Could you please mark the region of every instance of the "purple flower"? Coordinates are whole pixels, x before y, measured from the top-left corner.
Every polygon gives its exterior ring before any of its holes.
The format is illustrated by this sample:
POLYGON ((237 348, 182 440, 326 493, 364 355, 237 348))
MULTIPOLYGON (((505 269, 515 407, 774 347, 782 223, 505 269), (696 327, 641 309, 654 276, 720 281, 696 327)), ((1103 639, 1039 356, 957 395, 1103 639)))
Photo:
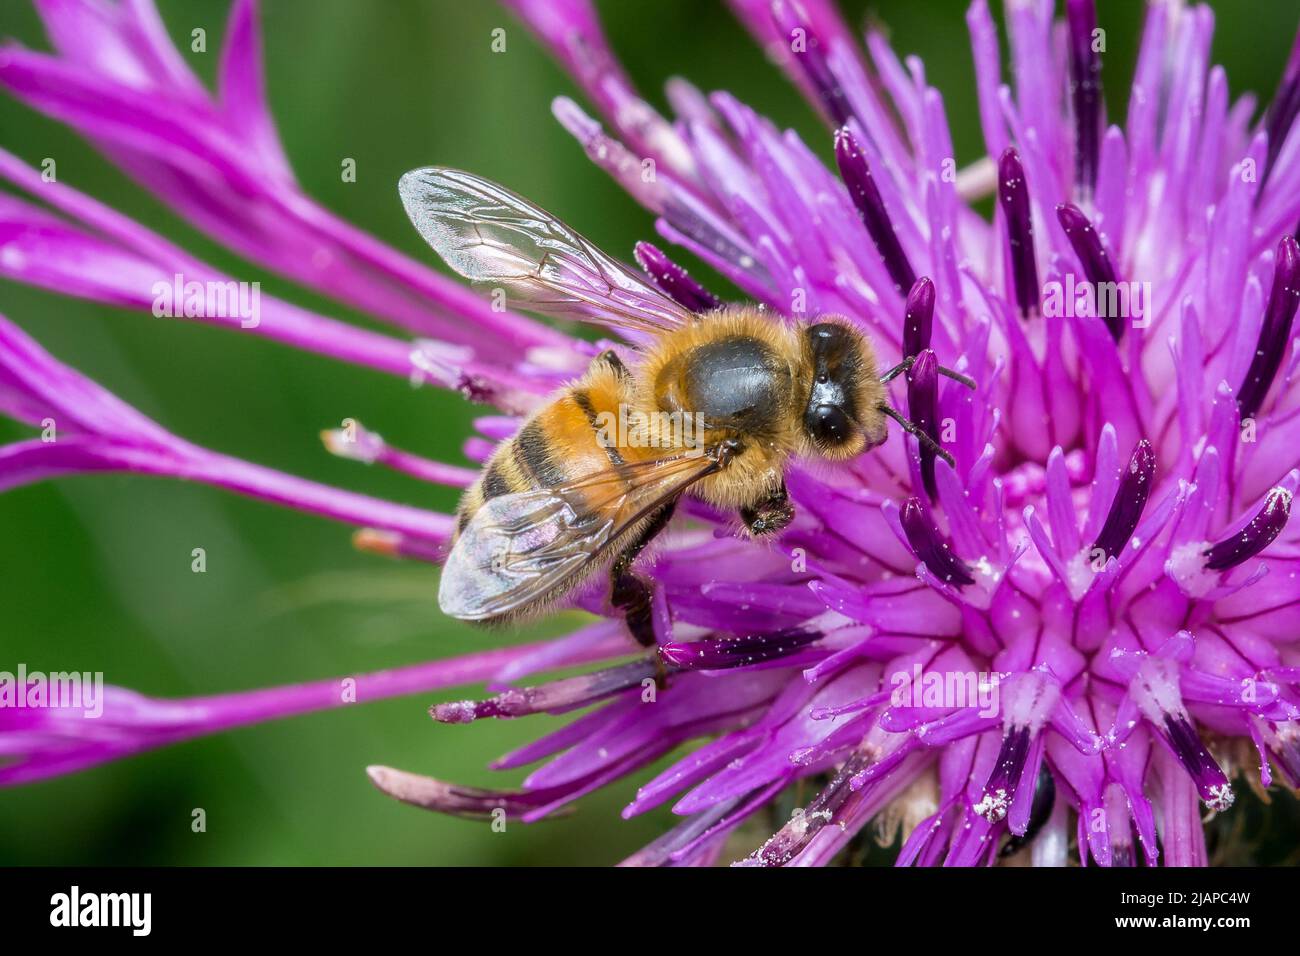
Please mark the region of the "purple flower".
MULTIPOLYGON (((1237 779, 1300 786, 1300 531, 1287 521, 1300 478, 1300 360, 1294 320, 1300 296, 1299 42, 1266 118, 1253 125, 1251 99, 1230 102, 1225 72, 1208 61, 1214 20, 1206 7, 1150 3, 1124 127, 1106 124, 1092 0, 1070 0, 1059 24, 1048 0, 1006 4, 1012 78, 1002 78, 1000 39, 984 0, 968 9, 986 159, 957 169, 940 92, 872 30, 862 51, 828 0, 730 0, 738 17, 825 118, 834 167, 730 94, 670 83, 671 119, 654 111, 616 63, 588 0, 506 0, 575 77, 610 129, 563 97, 552 110, 590 158, 654 215, 658 236, 691 252, 777 315, 843 314, 873 337, 884 368, 908 360, 889 397, 952 461, 905 435, 836 470, 796 467, 787 479, 797 518, 771 549, 734 536, 724 515, 691 503, 651 562, 658 647, 640 652, 600 593, 577 599, 600 619, 565 639, 411 667, 376 692, 414 693, 487 678, 490 696, 434 704, 438 724, 587 711, 493 766, 535 766, 518 791, 469 789, 392 768, 370 767, 374 784, 396 798, 441 812, 543 819, 605 784, 674 755, 623 812, 630 816, 671 801, 683 822, 625 862, 641 865, 828 863, 876 817, 901 828, 900 864, 988 865, 1016 852, 1043 866, 1069 863, 1070 829, 1085 864, 1205 864, 1202 813, 1231 813, 1237 779), (737 848, 730 835, 801 779, 817 794, 761 846, 737 848), (543 672, 590 664, 580 675, 548 680, 543 672), (970 204, 995 195, 991 223, 970 204)), ((339 221, 299 192, 263 100, 254 2, 235 2, 218 96, 206 92, 167 42, 148 1, 125 4, 38 3, 58 54, 0 51, 0 85, 87 136, 113 161, 232 249, 420 337, 407 343, 272 300, 255 334, 453 389, 504 414, 481 418, 465 451, 476 462, 600 348, 501 310, 339 221)), ((453 519, 298 480, 185 442, 111 396, 0 323, 0 410, 43 434, 0 448, 0 489, 73 472, 123 470, 198 480, 353 524, 362 549, 439 561, 453 519)), ((154 283, 180 273, 204 283, 228 279, 114 212, 0 154, 0 175, 62 215, 11 197, 0 202, 0 273, 114 304, 148 308, 154 283)), ((243 723, 333 705, 332 682, 170 704, 113 690, 101 728, 54 711, 24 723, 0 716, 0 782, 17 783, 243 723)), ((331 452, 442 484, 466 486, 474 471, 421 458, 354 422, 322 436, 331 452)), ((644 241, 634 252, 650 282, 690 310, 708 310, 722 301, 660 247, 644 241)), ((229 313, 194 316, 238 328, 229 313)))

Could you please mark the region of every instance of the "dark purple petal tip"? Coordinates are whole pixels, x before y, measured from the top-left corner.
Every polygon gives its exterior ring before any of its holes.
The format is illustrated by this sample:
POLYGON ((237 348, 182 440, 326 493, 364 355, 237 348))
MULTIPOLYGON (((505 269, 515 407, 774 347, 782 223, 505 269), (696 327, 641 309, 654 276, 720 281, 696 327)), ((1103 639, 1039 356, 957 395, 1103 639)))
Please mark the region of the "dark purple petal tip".
POLYGON ((1237 396, 1241 419, 1253 418, 1261 407, 1284 358, 1297 306, 1300 302, 1300 247, 1293 236, 1287 235, 1280 241, 1275 258, 1275 272, 1256 351, 1237 396))
MULTIPOLYGON (((937 428, 938 361, 932 349, 926 349, 920 352, 907 374, 907 392, 908 412, 911 420, 937 443, 939 439, 937 428)), ((923 483, 932 500, 936 497, 935 466, 936 454, 933 448, 925 443, 918 443, 923 483)))
POLYGON ((666 642, 660 646, 660 653, 665 661, 684 670, 711 670, 730 669, 757 665, 789 657, 823 637, 821 633, 814 631, 793 630, 773 633, 728 638, 722 637, 690 642, 666 642))
POLYGON ((904 294, 916 283, 916 275, 904 252, 874 179, 865 154, 850 130, 844 127, 837 131, 835 139, 835 155, 842 178, 865 226, 899 294, 904 294))
POLYGON ((871 755, 863 749, 853 753, 829 782, 805 808, 761 847, 750 859, 751 865, 770 867, 784 866, 809 845, 816 834, 842 817, 845 810, 858 795, 851 788, 852 778, 870 765, 871 755))
POLYGON ((1273 100, 1268 109, 1264 123, 1267 136, 1266 164, 1261 177, 1261 194, 1263 184, 1271 173, 1275 162, 1300 109, 1300 30, 1298 30, 1289 60, 1281 78, 1273 100))
POLYGON ((1156 466, 1156 458, 1150 442, 1144 439, 1137 444, 1121 480, 1104 524, 1093 547, 1094 551, 1101 550, 1107 558, 1118 557, 1133 535, 1143 512, 1153 484, 1156 466))
POLYGON ((1059 221, 1067 235, 1073 240, 1074 234, 1083 232, 1092 228, 1091 222, 1083 212, 1074 203, 1061 203, 1056 206, 1056 211, 1059 221))
POLYGON ((918 498, 914 497, 909 499, 902 510, 901 523, 908 541, 916 555, 939 580, 961 587, 973 584, 975 580, 965 565, 951 550, 937 529, 927 517, 918 498))
POLYGON ((773 0, 772 13, 774 22, 814 90, 826 113, 836 126, 843 126, 854 116, 843 88, 831 69, 827 57, 827 49, 810 25, 800 19, 796 7, 786 0, 773 0))
POLYGON ((998 166, 998 199, 1007 227, 1015 299, 1022 315, 1026 317, 1038 311, 1039 284, 1034 246, 1031 206, 1022 163, 1014 147, 1008 147, 1001 155, 998 166))
POLYGON ((685 308, 696 313, 710 312, 721 304, 721 300, 688 275, 685 269, 673 262, 657 247, 647 242, 637 242, 634 248, 634 254, 638 263, 657 288, 685 308))
POLYGON ((444 723, 468 723, 488 717, 511 718, 540 713, 561 713, 587 705, 661 676, 653 659, 642 659, 622 665, 532 687, 512 688, 487 699, 449 702, 435 705, 430 711, 435 720, 444 723))
POLYGON ((1030 728, 1026 726, 1010 727, 1003 738, 997 760, 984 789, 981 800, 973 807, 973 811, 991 824, 1000 823, 1007 815, 1018 788, 1029 752, 1031 740, 1030 728))
MULTIPOLYGON (((1066 203, 1056 206, 1058 220, 1083 268, 1085 277, 1094 287, 1094 292, 1099 293, 1102 283, 1117 283, 1117 275, 1112 261, 1097 231, 1086 215, 1073 204, 1066 203)), ((1122 335, 1124 324, 1124 315, 1103 315, 1114 340, 1118 341, 1122 335)), ((1096 298, 1099 303, 1102 297, 1098 294, 1096 298)))
POLYGON ((903 345, 904 358, 915 356, 930 347, 935 299, 935 288, 930 278, 922 276, 912 285, 907 297, 904 316, 903 345))
POLYGON ((1070 85, 1076 132, 1076 187, 1084 194, 1090 194, 1096 184, 1103 119, 1102 106, 1101 58, 1095 47, 1093 37, 1097 22, 1094 0, 1067 0, 1069 43, 1070 85))
POLYGON ((1164 735, 1172 750, 1194 781, 1202 799, 1210 809, 1218 811, 1227 810, 1234 803, 1234 794, 1223 771, 1207 750, 1195 729, 1186 717, 1166 713, 1164 721, 1164 735))
POLYGON ((1237 533, 1217 543, 1207 550, 1205 567, 1212 571, 1223 571, 1238 565, 1264 550, 1281 532, 1287 523, 1292 499, 1292 492, 1286 488, 1278 487, 1271 490, 1258 513, 1237 533))

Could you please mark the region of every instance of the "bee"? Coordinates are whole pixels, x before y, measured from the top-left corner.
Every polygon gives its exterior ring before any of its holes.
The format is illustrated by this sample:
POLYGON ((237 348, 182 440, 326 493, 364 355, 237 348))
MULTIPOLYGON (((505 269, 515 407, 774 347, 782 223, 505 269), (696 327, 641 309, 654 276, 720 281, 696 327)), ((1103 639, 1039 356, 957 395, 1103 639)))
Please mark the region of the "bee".
POLYGON ((751 536, 775 536, 795 517, 783 476, 795 456, 841 462, 884 442, 889 417, 951 463, 952 458, 923 431, 888 405, 884 384, 911 366, 906 362, 880 377, 872 344, 849 320, 827 315, 814 322, 784 321, 754 307, 722 307, 702 315, 691 312, 542 209, 491 181, 454 169, 431 167, 407 172, 398 185, 403 204, 417 231, 454 271, 473 281, 503 289, 514 306, 548 315, 610 326, 637 341, 635 358, 625 363, 612 348, 597 356, 583 376, 557 393, 496 450, 457 508, 457 528, 441 576, 439 603, 445 614, 463 620, 498 624, 547 610, 608 567, 611 603, 622 612, 633 638, 653 646, 652 586, 632 568, 638 556, 669 523, 680 498, 689 494, 722 509, 735 510, 751 536), (626 422, 630 424, 611 441, 609 425, 626 422))

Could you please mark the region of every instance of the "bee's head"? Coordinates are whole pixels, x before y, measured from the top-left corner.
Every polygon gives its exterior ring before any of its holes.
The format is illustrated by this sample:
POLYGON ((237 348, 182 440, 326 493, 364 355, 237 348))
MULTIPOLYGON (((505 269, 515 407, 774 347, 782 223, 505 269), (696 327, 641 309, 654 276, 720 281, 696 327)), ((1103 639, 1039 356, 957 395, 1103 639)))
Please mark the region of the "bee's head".
POLYGON ((805 368, 809 383, 806 403, 802 415, 802 430, 811 454, 835 460, 847 459, 883 442, 886 436, 884 419, 878 409, 883 399, 883 388, 878 381, 873 350, 865 338, 843 320, 824 320, 805 328, 803 347, 805 368))

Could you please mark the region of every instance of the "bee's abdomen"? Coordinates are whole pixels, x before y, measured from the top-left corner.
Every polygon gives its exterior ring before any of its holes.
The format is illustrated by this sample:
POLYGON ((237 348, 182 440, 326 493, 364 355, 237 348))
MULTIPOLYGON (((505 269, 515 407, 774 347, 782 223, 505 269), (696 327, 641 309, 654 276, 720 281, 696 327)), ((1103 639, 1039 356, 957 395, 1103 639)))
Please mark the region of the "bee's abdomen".
POLYGON ((541 420, 532 418, 511 441, 509 447, 509 458, 519 476, 532 487, 552 487, 562 483, 570 477, 569 473, 552 454, 552 444, 549 440, 541 420))
POLYGON ((530 418, 515 436, 500 445, 493 454, 478 480, 466 491, 458 510, 458 531, 462 531, 485 501, 506 494, 551 488, 585 475, 610 467, 610 458, 599 442, 593 420, 597 412, 592 400, 602 397, 590 395, 586 389, 573 388, 530 418))

